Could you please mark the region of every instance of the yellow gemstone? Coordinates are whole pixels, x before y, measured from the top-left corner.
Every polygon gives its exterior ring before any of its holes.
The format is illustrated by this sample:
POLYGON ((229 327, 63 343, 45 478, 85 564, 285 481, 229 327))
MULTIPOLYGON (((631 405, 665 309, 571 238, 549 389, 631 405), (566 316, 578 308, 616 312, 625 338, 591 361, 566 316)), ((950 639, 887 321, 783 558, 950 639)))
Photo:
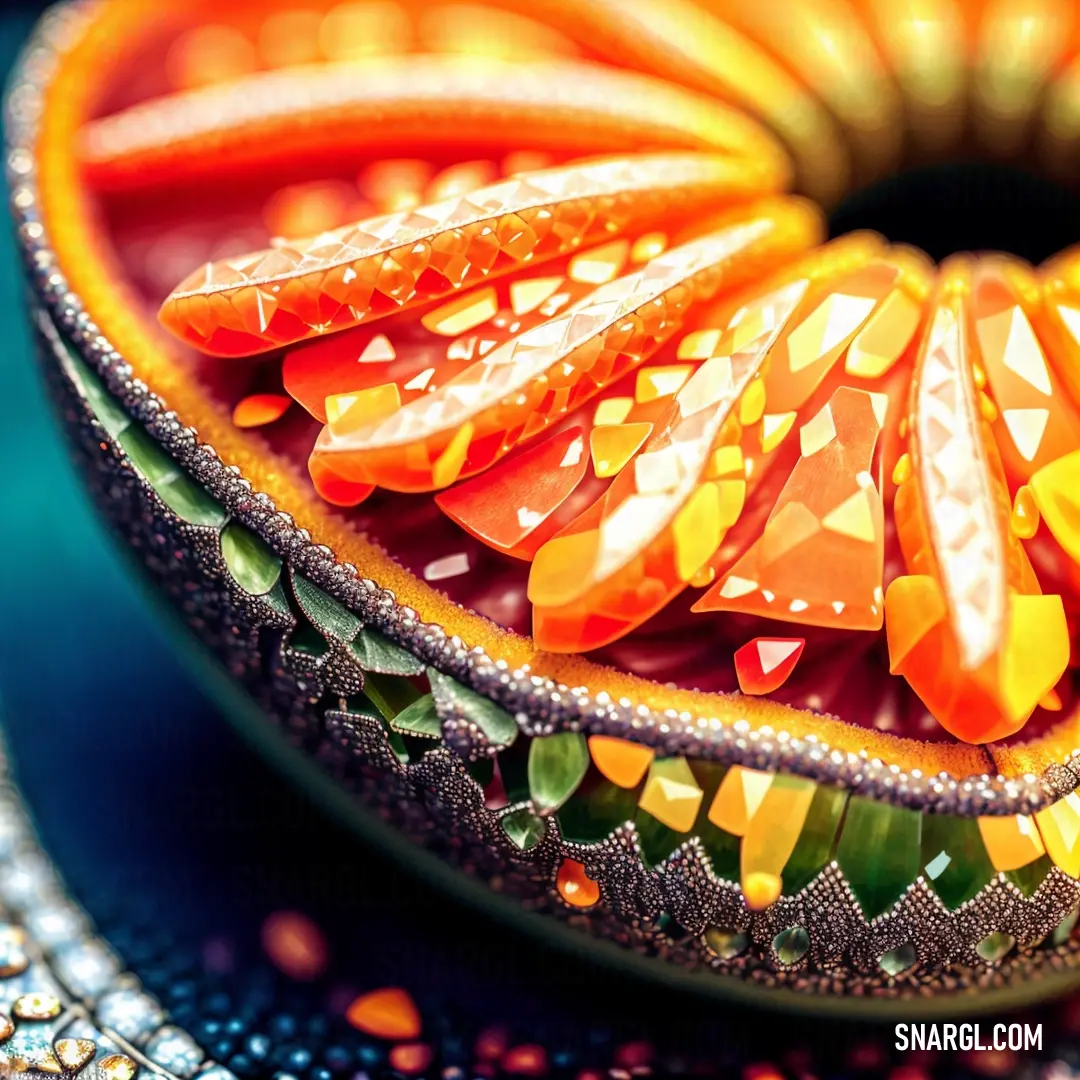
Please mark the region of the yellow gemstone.
POLYGON ((845 361, 845 372, 849 375, 869 379, 876 379, 886 374, 903 354, 917 329, 922 313, 922 305, 901 289, 896 289, 890 293, 850 344, 845 361))
POLYGON ((677 352, 678 360, 707 360, 716 355, 722 333, 721 328, 712 328, 690 332, 680 341, 677 352))
POLYGON ((1000 661, 1000 692, 1003 710, 1016 721, 1027 717, 1035 708, 1041 698, 1055 686, 1068 667, 1070 655, 1070 638, 1063 604, 1060 595, 1029 595, 1017 593, 1010 598, 1008 627, 1000 661))
POLYGON ((761 447, 763 452, 769 453, 781 444, 791 429, 797 416, 795 411, 773 415, 767 414, 762 418, 761 435, 761 447))
POLYGON ((636 787, 641 781, 653 760, 655 752, 652 748, 626 740, 609 736, 595 735, 589 737, 588 744, 592 760, 602 775, 617 786, 628 789, 636 787))
POLYGON ((623 397, 611 397, 600 401, 595 410, 593 424, 597 427, 601 426, 622 424, 626 419, 634 405, 634 399, 628 396, 623 397))
POLYGON ((671 365, 642 368, 638 371, 635 382, 635 399, 640 404, 675 395, 685 383, 694 369, 691 364, 675 364, 671 365))
POLYGON ((447 487, 456 481, 464 465, 474 430, 473 422, 466 422, 453 436, 442 453, 436 460, 432 468, 433 485, 438 488, 447 487))
POLYGON ((713 451, 706 473, 706 479, 714 480, 724 477, 743 477, 745 473, 745 461, 741 447, 736 446, 722 446, 713 451))
POLYGON ((757 422, 763 417, 766 405, 766 399, 765 384, 763 379, 757 378, 747 387, 739 401, 739 422, 744 426, 748 427, 757 422))
POLYGON ((748 876, 744 875, 741 882, 744 898, 749 909, 753 911, 761 911, 772 905, 781 896, 782 882, 778 875, 764 872, 753 872, 748 876))
POLYGON ((423 326, 433 333, 449 337, 457 337, 489 321, 497 314, 499 305, 495 288, 490 286, 480 290, 458 297, 426 314, 420 320, 423 326))
MULTIPOLYGON (((784 867, 791 856, 805 823, 817 787, 811 780, 793 776, 775 777, 767 788, 756 810, 749 814, 742 840, 740 856, 740 875, 747 901, 752 908, 749 888, 753 879, 776 879, 778 895, 784 867)), ((764 906, 776 900, 774 895, 764 906)))
POLYGON ((676 572, 681 580, 689 581, 713 555, 719 545, 724 533, 725 526, 721 518, 722 511, 719 487, 712 483, 703 483, 691 496, 672 522, 672 540, 674 548, 676 572))
POLYGON ((1016 492, 1010 517, 1010 523, 1013 533, 1021 539, 1031 539, 1037 533, 1040 521, 1039 512, 1031 488, 1027 485, 1021 485, 1016 492))
POLYGON ((913 470, 910 454, 905 452, 897 461, 892 474, 892 480, 894 484, 898 486, 904 483, 911 477, 913 470))
POLYGON ((1038 510, 1053 536, 1070 557, 1080 563, 1080 449, 1060 458, 1036 471, 1028 481, 1038 510))
POLYGON ((563 284, 565 279, 560 276, 520 280, 510 284, 511 309, 516 316, 527 314, 538 308, 553 295, 563 284))
POLYGON ((602 536, 597 528, 555 537, 540 548, 533 561, 528 583, 528 598, 535 607, 558 607, 573 601, 583 592, 582 568, 593 566, 602 536))
POLYGON ((601 285, 614 279, 622 270, 630 254, 630 241, 623 239, 588 250, 574 257, 569 264, 568 275, 574 282, 596 285, 601 285))
POLYGON ((78 1038, 64 1038, 57 1041, 54 1045, 55 1054, 65 1071, 76 1072, 81 1069, 92 1060, 97 1050, 96 1043, 90 1039, 78 1038))
POLYGON ((991 862, 996 871, 1005 872, 1021 868, 1041 857, 1045 852, 1043 841, 1033 818, 1027 815, 984 816, 977 819, 981 836, 991 862))
POLYGON ((774 774, 735 765, 728 770, 723 778, 708 812, 708 820, 720 829, 737 836, 744 836, 752 819, 760 807, 774 779, 774 774))
POLYGON ((652 762, 644 791, 639 801, 639 807, 666 826, 677 832, 689 832, 694 825, 704 794, 685 759, 679 758, 656 759, 652 762))
POLYGON ((891 675, 902 673, 904 662, 927 634, 947 617, 946 602, 941 587, 935 578, 929 575, 902 575, 891 582, 885 594, 885 616, 891 675))
POLYGON ((55 995, 39 992, 32 992, 18 997, 13 1004, 13 1014, 17 1019, 26 1020, 41 1020, 52 1019, 60 1015, 62 1006, 60 1000, 55 995))
POLYGON ((389 383, 361 390, 326 396, 325 409, 328 422, 334 434, 340 436, 390 416, 401 407, 400 389, 396 383, 389 383))
POLYGON ((633 263, 640 263, 647 262, 663 253, 666 249, 668 241, 665 234, 658 232, 652 232, 641 236, 634 244, 631 250, 630 258, 633 263))
POLYGON ((1047 853, 1055 864, 1068 875, 1075 878, 1080 877, 1080 794, 1072 792, 1049 807, 1035 814, 1035 819, 1047 853))
POLYGON ((652 432, 653 424, 645 422, 606 425, 594 428, 590 433, 590 452, 595 472, 598 478, 609 478, 619 473, 641 447, 652 432))
POLYGON ((106 1080, 133 1080, 139 1070, 135 1062, 126 1055, 117 1053, 109 1055, 98 1062, 97 1066, 100 1072, 106 1080))

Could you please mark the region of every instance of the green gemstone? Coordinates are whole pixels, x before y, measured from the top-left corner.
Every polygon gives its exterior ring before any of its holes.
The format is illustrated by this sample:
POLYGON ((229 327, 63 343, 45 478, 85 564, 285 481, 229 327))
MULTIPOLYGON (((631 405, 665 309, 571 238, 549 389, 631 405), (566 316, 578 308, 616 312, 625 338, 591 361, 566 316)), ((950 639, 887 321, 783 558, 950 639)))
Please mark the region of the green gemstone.
POLYGON ((193 525, 220 528, 226 521, 228 516, 223 508, 199 485, 184 473, 178 474, 160 484, 154 485, 155 490, 164 503, 182 520, 193 525))
POLYGON ((117 440, 122 432, 132 424, 132 419, 106 389, 99 377, 84 363, 74 350, 64 342, 65 355, 61 362, 67 373, 80 388, 90 408, 109 436, 117 440))
POLYGON ((1045 854, 1022 867, 1005 873, 1006 878, 1011 882, 1027 897, 1033 896, 1054 865, 1049 857, 1045 854))
POLYGON ((437 739, 441 737, 441 721, 435 707, 433 695, 427 694, 408 705, 390 719, 391 727, 398 731, 419 737, 437 739))
POLYGON ((414 676, 423 673, 425 665, 411 653, 390 641, 386 637, 367 627, 362 627, 352 641, 351 648, 363 670, 391 675, 414 676))
POLYGON ((708 928, 705 932, 704 938, 707 948, 718 957, 725 960, 731 959, 746 951, 750 943, 749 937, 746 933, 728 930, 714 926, 708 928))
POLYGON ((282 561, 259 536, 235 521, 231 521, 223 530, 220 537, 223 558, 230 573, 241 589, 249 595, 260 596, 267 594, 277 583, 280 577, 282 561))
POLYGON ((948 909, 953 910, 972 898, 994 878, 995 871, 987 853, 976 819, 930 814, 923 816, 921 860, 923 875, 948 909))
POLYGON ((527 851, 536 846, 543 838, 546 832, 546 824, 544 820, 526 807, 512 812, 503 817, 501 821, 502 828, 510 840, 522 851, 527 851))
POLYGON ((1080 916, 1080 907, 1076 907, 1061 921, 1051 934, 1051 943, 1055 946, 1059 946, 1065 944, 1071 937, 1080 916))
POLYGON ((987 935, 977 944, 976 949, 979 956, 989 963, 996 963, 1005 957, 1016 944, 1016 939, 1010 934, 998 931, 987 935))
POLYGON ((529 788, 533 804, 542 813, 551 813, 564 804, 580 785, 589 767, 590 757, 585 735, 573 732, 566 732, 544 737, 534 738, 530 745, 527 771, 529 788))
POLYGON ((675 851, 691 834, 680 833, 669 828, 644 810, 638 809, 634 819, 637 829, 645 863, 651 867, 660 863, 675 851))
POLYGON ((917 962, 917 954, 914 944, 909 941, 900 946, 885 953, 879 959, 879 965, 884 972, 891 977, 895 977, 914 966, 917 962))
POLYGON ((855 796, 850 798, 835 857, 867 919, 871 919, 887 911, 919 875, 922 815, 916 811, 895 807, 863 797, 855 796))
POLYGON ((772 947, 777 958, 783 965, 791 965, 796 963, 809 951, 810 939, 807 930, 801 926, 794 926, 779 933, 773 940, 772 947))
POLYGON ((824 785, 818 785, 811 803, 805 823, 790 857, 782 872, 783 891, 785 895, 794 895, 811 882, 831 860, 837 832, 848 798, 848 792, 841 788, 824 785))
POLYGON ((361 627, 361 621, 341 604, 300 574, 294 572, 292 576, 293 590, 299 605, 306 617, 322 632, 345 642, 351 642, 361 627))
POLYGON ((394 720, 410 706, 422 698, 421 691, 406 678, 369 672, 365 675, 363 692, 385 720, 394 720))
POLYGON ((510 746, 518 737, 518 728, 514 717, 495 703, 471 690, 433 668, 427 668, 427 675, 437 702, 444 701, 480 729, 493 747, 502 748, 510 746))
POLYGON ((562 835, 570 840, 580 842, 593 842, 604 839, 618 826, 634 820, 639 791, 620 787, 605 780, 600 780, 593 786, 586 782, 559 810, 557 816, 562 835))

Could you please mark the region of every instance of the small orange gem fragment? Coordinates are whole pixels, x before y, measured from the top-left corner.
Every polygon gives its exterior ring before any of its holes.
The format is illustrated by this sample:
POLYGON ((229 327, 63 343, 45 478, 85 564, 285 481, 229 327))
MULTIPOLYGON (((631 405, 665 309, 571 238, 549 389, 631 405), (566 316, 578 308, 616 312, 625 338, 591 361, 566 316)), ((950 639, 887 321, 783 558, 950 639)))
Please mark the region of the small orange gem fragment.
POLYGON ((750 695, 766 695, 774 692, 788 680, 805 648, 805 639, 791 639, 758 637, 739 648, 734 655, 735 670, 741 692, 750 695))
POLYGON ((1045 852, 1043 841, 1033 818, 1025 815, 984 816, 977 819, 981 836, 995 871, 1004 872, 1021 868, 1041 857, 1045 852))
POLYGON ((762 804, 774 780, 774 774, 734 764, 724 775, 708 812, 708 820, 720 829, 740 837, 745 835, 752 819, 762 804))
POLYGON ((563 859, 558 871, 556 882, 558 893, 566 903, 574 907, 581 908, 591 907, 600 900, 600 889, 598 884, 586 874, 584 864, 571 859, 563 859))
POLYGON ((406 990, 396 987, 388 987, 374 990, 361 995, 350 1004, 345 1014, 347 1022, 353 1027, 370 1035, 389 1040, 406 1041, 417 1039, 421 1033, 421 1016, 412 998, 406 990))
POLYGON ((285 395, 270 393, 248 395, 234 407, 232 418, 235 425, 242 428, 252 428, 267 425, 281 418, 292 404, 292 399, 285 395))
POLYGON ((604 777, 619 787, 630 789, 636 787, 644 777, 655 755, 655 751, 650 747, 615 737, 599 735, 589 736, 588 745, 593 762, 604 777))
POLYGON ((1010 524, 1013 532, 1019 539, 1030 539, 1036 535, 1040 521, 1039 511, 1031 488, 1023 484, 1016 492, 1010 517, 1010 524))
POLYGON ((609 478, 619 473, 641 447, 653 430, 652 423, 623 423, 594 427, 590 433, 590 453, 597 478, 609 478))

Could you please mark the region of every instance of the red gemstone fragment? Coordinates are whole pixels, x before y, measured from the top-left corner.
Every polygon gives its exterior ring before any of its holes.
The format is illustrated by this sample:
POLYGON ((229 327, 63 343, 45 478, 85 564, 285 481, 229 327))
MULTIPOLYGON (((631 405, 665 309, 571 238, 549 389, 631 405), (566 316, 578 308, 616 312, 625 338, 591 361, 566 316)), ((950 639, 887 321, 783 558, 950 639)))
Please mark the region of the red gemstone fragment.
POLYGON ((734 655, 735 668, 740 690, 746 695, 765 695, 773 693, 783 685, 791 675, 801 656, 805 646, 805 638, 786 638, 758 637, 739 648, 734 655))
POLYGON ((291 398, 285 395, 272 393, 250 394, 237 403, 232 414, 233 423, 239 428, 253 428, 267 425, 281 418, 292 404, 291 398))

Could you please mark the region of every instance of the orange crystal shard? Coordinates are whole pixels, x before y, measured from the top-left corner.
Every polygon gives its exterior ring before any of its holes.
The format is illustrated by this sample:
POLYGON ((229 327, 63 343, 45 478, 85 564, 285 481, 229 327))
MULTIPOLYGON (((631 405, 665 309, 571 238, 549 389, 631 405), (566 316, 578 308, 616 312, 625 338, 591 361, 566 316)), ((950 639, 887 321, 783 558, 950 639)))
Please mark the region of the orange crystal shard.
POLYGON ((575 426, 558 433, 488 471, 438 494, 435 501, 445 513, 470 533, 492 547, 521 558, 531 558, 537 548, 551 533, 542 528, 551 516, 573 493, 585 476, 589 461, 583 429, 575 426))
POLYGON ((233 410, 233 423, 242 428, 265 426, 281 418, 291 405, 292 399, 286 395, 270 393, 250 395, 242 399, 233 410))
POLYGON ((370 496, 375 490, 373 485, 355 484, 342 479, 335 474, 323 463, 312 455, 308 463, 310 477, 317 492, 324 500, 335 506, 350 507, 358 505, 370 496))
POLYGON ((965 260, 947 264, 917 364, 909 438, 913 468, 897 489, 894 516, 909 575, 892 582, 886 602, 891 669, 903 675, 937 720, 950 732, 970 742, 989 742, 1017 731, 1065 671, 1069 658, 1069 639, 1061 597, 1043 595, 1021 544, 1010 528, 1011 502, 1003 469, 980 398, 977 344, 968 336, 971 266, 965 260))
POLYGON ((806 242, 817 222, 800 203, 779 200, 762 205, 744 220, 664 254, 642 268, 604 286, 568 310, 498 346, 437 389, 405 405, 389 419, 341 438, 324 428, 315 448, 342 477, 400 491, 427 491, 446 485, 434 468, 447 447, 467 427, 471 429, 459 475, 467 477, 491 465, 524 438, 531 437, 639 365, 678 331, 693 305, 712 296, 719 288, 740 283, 747 273, 782 257, 794 245, 806 242))
MULTIPOLYGON (((804 293, 805 284, 799 280, 739 307, 727 326, 708 341, 711 353, 677 394, 668 421, 657 429, 628 468, 621 472, 605 495, 539 552, 529 578, 529 597, 534 606, 534 636, 541 647, 554 651, 589 649, 617 638, 645 620, 685 587, 712 555, 741 510, 745 489, 742 456, 734 445, 713 476, 717 446, 723 441, 740 399, 759 375, 770 348, 804 293), (568 581, 562 563, 572 553, 577 556, 574 578, 568 581)), ((702 339, 693 335, 696 349, 702 339)))
POLYGON ((1080 417, 1064 392, 1043 350, 1021 298, 1021 288, 1028 295, 1037 294, 1032 276, 1023 265, 1000 258, 980 260, 974 276, 971 306, 987 388, 999 414, 993 428, 1007 475, 1016 483, 1024 483, 1034 471, 1058 459, 1080 444, 1080 417))
POLYGON ((368 1034, 381 1038, 395 1040, 406 1040, 418 1038, 421 1032, 421 1020, 419 1012, 411 996, 406 990, 396 987, 387 987, 374 990, 359 996, 351 1003, 346 1011, 346 1020, 353 1027, 368 1034))
POLYGON ((884 551, 883 507, 880 494, 870 472, 875 447, 885 416, 887 399, 864 390, 840 386, 827 405, 800 430, 802 454, 780 494, 761 535, 732 569, 695 604, 694 611, 728 610, 806 624, 861 630, 880 629, 884 616, 882 586, 884 551))
POLYGON ((528 261, 547 260, 673 214, 685 219, 702 210, 776 189, 768 169, 752 162, 706 155, 675 153, 600 160, 524 174, 443 202, 361 222, 305 240, 205 266, 183 282, 164 302, 159 316, 163 325, 182 340, 212 355, 237 356, 257 353, 353 325, 445 295, 495 273, 505 273, 528 261))
POLYGON ((604 777, 619 787, 630 789, 635 788, 644 777, 655 755, 655 751, 650 747, 612 736, 594 735, 589 737, 588 744, 593 762, 604 777))

